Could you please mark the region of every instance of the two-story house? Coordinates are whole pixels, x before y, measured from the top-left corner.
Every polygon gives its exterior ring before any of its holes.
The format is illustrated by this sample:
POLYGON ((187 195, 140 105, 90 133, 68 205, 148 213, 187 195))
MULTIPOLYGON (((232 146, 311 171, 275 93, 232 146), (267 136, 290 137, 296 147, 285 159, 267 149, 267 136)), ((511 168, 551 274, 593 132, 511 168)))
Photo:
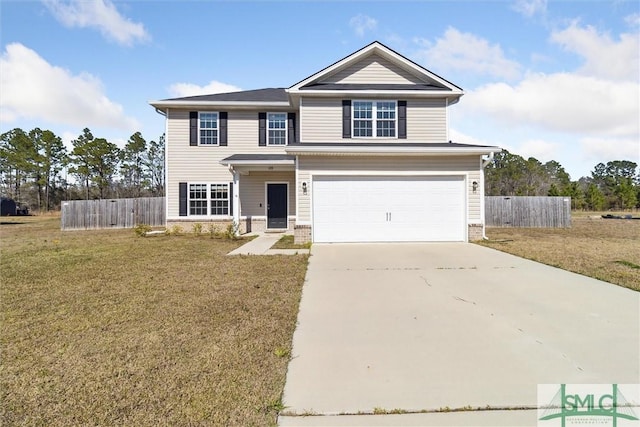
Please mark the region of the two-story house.
POLYGON ((238 224, 241 232, 279 230, 294 231, 296 242, 466 241, 481 238, 484 232, 483 167, 498 147, 452 143, 448 134, 448 107, 458 102, 463 93, 462 89, 378 42, 374 42, 288 88, 273 88, 160 100, 149 103, 166 117, 166 226, 180 224, 188 231, 194 223, 219 222, 222 228, 232 221, 238 224))

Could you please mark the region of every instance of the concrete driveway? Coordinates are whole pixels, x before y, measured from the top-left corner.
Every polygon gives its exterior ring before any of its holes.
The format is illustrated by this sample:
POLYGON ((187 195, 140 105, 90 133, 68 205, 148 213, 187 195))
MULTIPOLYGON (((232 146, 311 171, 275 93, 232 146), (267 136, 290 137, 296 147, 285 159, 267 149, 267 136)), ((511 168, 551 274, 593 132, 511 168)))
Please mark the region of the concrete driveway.
POLYGON ((431 244, 315 244, 312 249, 283 397, 286 408, 278 423, 283 426, 331 425, 536 425, 537 384, 640 383, 640 293, 472 244, 431 244), (488 411, 437 413, 431 411, 470 408, 492 408, 488 411), (403 415, 361 415, 375 412, 408 412, 403 415))

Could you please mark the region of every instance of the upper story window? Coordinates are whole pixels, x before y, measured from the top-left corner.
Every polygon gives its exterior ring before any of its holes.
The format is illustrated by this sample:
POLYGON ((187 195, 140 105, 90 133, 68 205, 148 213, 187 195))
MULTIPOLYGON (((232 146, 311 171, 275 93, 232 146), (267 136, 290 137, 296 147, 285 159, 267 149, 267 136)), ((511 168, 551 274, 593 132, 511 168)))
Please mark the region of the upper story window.
POLYGON ((267 113, 267 124, 268 136, 267 141, 268 145, 286 145, 287 139, 287 113, 267 113))
POLYGON ((353 137, 358 138, 358 137, 371 138, 377 137, 384 138, 396 138, 396 101, 353 101, 352 115, 353 137))
POLYGON ((199 112, 199 145, 218 145, 218 112, 199 112))

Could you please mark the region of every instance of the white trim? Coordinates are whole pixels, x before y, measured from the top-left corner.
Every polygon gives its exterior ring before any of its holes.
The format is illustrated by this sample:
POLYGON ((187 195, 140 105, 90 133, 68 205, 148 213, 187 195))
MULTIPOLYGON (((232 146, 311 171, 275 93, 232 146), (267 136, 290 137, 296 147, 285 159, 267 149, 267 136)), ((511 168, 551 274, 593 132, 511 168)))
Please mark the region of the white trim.
POLYGON ((283 107, 289 109, 292 105, 288 102, 270 102, 248 101, 191 101, 169 100, 157 100, 155 101, 149 101, 149 104, 155 107, 197 108, 218 106, 229 107, 249 107, 253 108, 257 107, 270 108, 279 108, 283 107))
POLYGON ((367 95, 374 96, 387 95, 397 98, 399 94, 401 99, 408 98, 448 98, 457 99, 464 94, 462 92, 442 91, 408 90, 351 90, 323 90, 306 89, 294 93, 297 95, 308 95, 323 96, 337 98, 335 97, 343 98, 367 95))
MULTIPOLYGON (((301 192, 298 186, 301 185, 299 181, 298 156, 297 158, 297 155, 294 161, 295 162, 294 173, 294 177, 295 183, 294 187, 295 195, 295 212, 296 220, 299 214, 299 197, 301 192)), ((307 187, 307 192, 308 191, 306 196, 309 197, 309 187, 307 187)), ((311 184, 307 183, 307 186, 311 184)))
MULTIPOLYGON (((169 134, 168 130, 169 126, 169 108, 166 108, 165 114, 164 153, 164 181, 163 185, 164 189, 165 205, 165 227, 169 216, 169 196, 169 163, 168 165, 169 156, 167 155, 169 146, 169 134)), ((180 198, 178 193, 176 198, 178 202, 178 212, 180 208, 180 198)), ((171 189, 173 191, 175 190, 171 189)), ((179 188, 178 191, 179 194, 179 188)))
POLYGON ((399 171, 365 171, 359 170, 355 171, 335 170, 322 170, 320 171, 313 171, 311 174, 311 179, 312 181, 314 176, 343 176, 347 177, 360 176, 364 177, 375 176, 407 177, 426 176, 463 176, 468 175, 468 171, 407 171, 403 172, 399 171))
POLYGON ((233 208, 231 213, 233 218, 233 221, 239 224, 240 218, 241 207, 240 206, 240 180, 239 173, 233 169, 233 191, 230 197, 233 203, 233 208))
POLYGON ((293 147, 289 146, 285 147, 285 151, 289 154, 302 155, 370 155, 387 155, 385 156, 398 155, 402 156, 411 155, 478 155, 487 154, 491 152, 498 152, 502 150, 497 147, 450 147, 437 146, 435 147, 415 146, 395 146, 383 145, 377 146, 371 145, 355 146, 357 145, 343 146, 309 146, 300 145, 293 147))
MULTIPOLYGON (((464 213, 463 236, 463 242, 469 242, 468 230, 471 223, 469 216, 469 192, 468 188, 469 172, 451 171, 419 171, 407 173, 399 173, 396 171, 367 171, 363 173, 362 171, 333 171, 324 170, 318 171, 310 172, 310 178, 311 184, 307 184, 313 188, 313 183, 316 176, 321 177, 344 177, 346 178, 359 177, 367 178, 372 177, 393 177, 397 178, 410 177, 462 177, 464 187, 463 196, 464 213)), ((314 211, 313 197, 315 192, 311 190, 310 208, 309 213, 310 221, 301 221, 295 223, 301 225, 311 225, 312 242, 315 242, 315 238, 314 211)))
POLYGON ((295 160, 242 160, 222 162, 224 161, 220 159, 219 163, 226 166, 230 165, 235 166, 241 166, 245 165, 249 166, 253 165, 255 166, 266 165, 270 166, 275 165, 295 166, 295 160))
POLYGON ((485 177, 483 163, 484 161, 481 156, 479 160, 480 164, 480 174, 479 185, 480 207, 480 221, 483 228, 482 233, 482 237, 485 237, 485 229, 484 231, 485 223, 485 203, 484 190, 485 184, 484 186, 485 177))
POLYGON ((266 146, 273 147, 285 147, 288 143, 288 112, 266 112, 266 146), (269 115, 277 115, 275 114, 284 115, 284 125, 285 123, 284 132, 284 144, 269 144, 269 130, 281 130, 279 129, 270 129, 269 124, 269 115))
POLYGON ((444 108, 445 114, 445 139, 446 141, 450 141, 449 124, 449 108, 448 110, 449 104, 449 100, 447 97, 445 100, 445 110, 444 108))
MULTIPOLYGON (((370 140, 374 139, 379 140, 383 139, 392 140, 398 139, 398 100, 363 99, 355 99, 351 101, 351 139, 358 140, 370 140), (372 115, 371 119, 372 127, 372 136, 354 136, 354 122, 356 121, 355 114, 355 102, 363 103, 371 103, 372 107, 371 111, 372 115), (394 106, 394 136, 377 136, 377 124, 378 120, 377 115, 377 103, 392 103, 394 106)), ((382 119, 382 121, 388 121, 390 120, 382 119)))
MULTIPOLYGON (((229 182, 219 181, 197 182, 187 181, 187 196, 186 200, 187 206, 186 205, 187 216, 180 216, 180 218, 202 219, 202 220, 211 219, 224 219, 233 218, 233 213, 229 207, 232 195, 229 187, 229 182), (215 215, 211 214, 211 185, 225 185, 227 190, 227 206, 228 214, 217 214, 215 215), (190 194, 190 185, 205 185, 206 199, 206 215, 198 214, 191 214, 190 201, 191 201, 190 194)), ((204 199, 195 199, 199 201, 204 199)), ((223 199, 215 199, 219 201, 223 199)), ((235 191, 235 184, 234 186, 234 193, 235 191)), ((235 203, 234 208, 235 210, 235 203)))
POLYGON ((211 146, 215 147, 220 146, 220 115, 218 111, 198 111, 197 126, 197 142, 198 146, 204 146, 202 147, 211 146), (215 120, 216 126, 215 128, 205 128, 205 130, 216 130, 216 142, 213 144, 205 144, 201 142, 201 114, 215 114, 216 118, 215 120))
MULTIPOLYGON (((287 209, 287 224, 286 228, 288 229, 289 224, 288 224, 290 208, 289 204, 290 190, 290 183, 286 181, 264 181, 265 186, 264 189, 265 189, 264 196, 265 204, 264 202, 265 220, 265 230, 274 229, 268 227, 268 184, 285 184, 287 191, 286 199, 287 209)), ((280 228, 275 228, 278 229, 280 228)))

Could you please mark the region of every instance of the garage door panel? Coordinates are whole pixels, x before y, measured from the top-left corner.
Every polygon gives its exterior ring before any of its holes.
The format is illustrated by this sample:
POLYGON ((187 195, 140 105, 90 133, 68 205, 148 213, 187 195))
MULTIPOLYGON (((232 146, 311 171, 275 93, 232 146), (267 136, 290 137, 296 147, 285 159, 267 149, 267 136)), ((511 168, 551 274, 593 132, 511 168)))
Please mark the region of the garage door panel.
POLYGON ((465 212, 464 177, 400 177, 378 176, 356 177, 334 176, 320 176, 313 179, 313 227, 314 241, 319 242, 436 241, 463 241, 465 237, 466 216, 465 212))

